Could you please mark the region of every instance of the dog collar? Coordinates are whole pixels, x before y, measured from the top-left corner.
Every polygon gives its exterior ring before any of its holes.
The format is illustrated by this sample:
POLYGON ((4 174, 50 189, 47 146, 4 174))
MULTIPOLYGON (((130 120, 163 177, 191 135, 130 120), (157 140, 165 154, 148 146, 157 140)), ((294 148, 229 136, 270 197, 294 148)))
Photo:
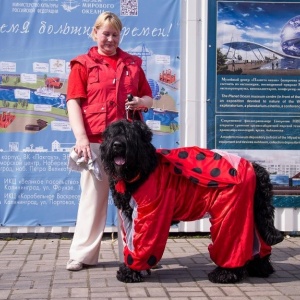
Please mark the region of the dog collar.
MULTIPOLYGON (((123 179, 121 180, 117 180, 119 181, 115 184, 115 188, 118 193, 124 194, 126 190, 126 185, 124 180, 123 179)), ((126 183, 132 183, 136 181, 140 178, 140 173, 138 173, 134 178, 129 181, 126 181, 126 183)))
POLYGON ((132 183, 136 181, 140 178, 140 173, 138 173, 134 178, 129 181, 125 181, 128 183, 132 183))

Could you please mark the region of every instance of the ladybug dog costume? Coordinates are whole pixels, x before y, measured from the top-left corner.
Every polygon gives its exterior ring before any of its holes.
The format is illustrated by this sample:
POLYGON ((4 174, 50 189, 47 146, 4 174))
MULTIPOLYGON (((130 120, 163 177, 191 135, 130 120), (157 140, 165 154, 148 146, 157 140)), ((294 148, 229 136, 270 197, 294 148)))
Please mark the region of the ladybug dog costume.
POLYGON ((193 221, 201 218, 208 212, 210 216, 212 242, 209 246, 210 257, 217 266, 208 276, 210 281, 221 283, 231 283, 240 281, 246 276, 268 277, 274 270, 270 262, 271 246, 283 240, 283 234, 274 227, 274 208, 271 203, 272 199, 272 187, 267 171, 259 165, 232 154, 195 147, 188 147, 173 149, 157 149, 151 144, 152 133, 148 126, 140 121, 120 120, 108 126, 103 135, 104 140, 101 146, 101 154, 105 170, 109 176, 114 203, 120 209, 121 225, 124 242, 124 262, 117 273, 117 278, 124 282, 135 282, 144 281, 141 271, 151 269, 160 261, 166 245, 171 223, 182 221, 193 221))

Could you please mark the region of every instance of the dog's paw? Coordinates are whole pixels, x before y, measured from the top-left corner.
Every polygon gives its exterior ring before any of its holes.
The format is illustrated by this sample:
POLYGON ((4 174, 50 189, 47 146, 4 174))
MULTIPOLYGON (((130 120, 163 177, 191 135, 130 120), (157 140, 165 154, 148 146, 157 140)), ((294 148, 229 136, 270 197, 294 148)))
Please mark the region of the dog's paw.
POLYGON ((218 267, 208 274, 208 278, 211 282, 216 283, 223 283, 225 284, 230 283, 234 283, 242 281, 245 277, 246 275, 246 271, 244 267, 236 268, 226 268, 218 267))
POLYGON ((270 276, 268 275, 270 275, 275 272, 275 271, 270 261, 270 255, 269 255, 262 258, 261 258, 258 256, 254 257, 254 259, 248 262, 247 266, 246 267, 247 272, 250 277, 256 277, 265 278, 270 276))
MULTIPOLYGON (((132 270, 123 263, 119 267, 119 269, 116 276, 119 281, 127 283, 143 282, 144 280, 144 276, 143 278, 142 272, 132 270)), ((147 270, 148 275, 150 274, 147 270)))

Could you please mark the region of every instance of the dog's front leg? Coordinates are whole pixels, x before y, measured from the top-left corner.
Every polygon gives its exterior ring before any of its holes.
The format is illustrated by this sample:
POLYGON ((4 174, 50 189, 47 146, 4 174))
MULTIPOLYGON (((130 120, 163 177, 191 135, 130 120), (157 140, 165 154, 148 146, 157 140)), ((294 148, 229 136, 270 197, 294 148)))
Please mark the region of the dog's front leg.
MULTIPOLYGON (((135 271, 131 269, 123 263, 119 267, 119 269, 116 276, 119 281, 127 283, 142 282, 144 281, 144 279, 141 271, 135 271)), ((147 274, 149 275, 152 273, 148 270, 147 269, 147 274)))

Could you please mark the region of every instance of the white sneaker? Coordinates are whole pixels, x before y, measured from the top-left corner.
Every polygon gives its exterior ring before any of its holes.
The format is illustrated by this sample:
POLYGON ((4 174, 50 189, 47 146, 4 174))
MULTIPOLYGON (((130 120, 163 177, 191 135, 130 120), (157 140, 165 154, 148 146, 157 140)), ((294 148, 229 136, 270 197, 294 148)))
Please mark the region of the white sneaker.
POLYGON ((72 271, 78 271, 82 269, 83 267, 83 263, 77 261, 72 259, 70 259, 67 263, 66 268, 67 270, 72 271))

